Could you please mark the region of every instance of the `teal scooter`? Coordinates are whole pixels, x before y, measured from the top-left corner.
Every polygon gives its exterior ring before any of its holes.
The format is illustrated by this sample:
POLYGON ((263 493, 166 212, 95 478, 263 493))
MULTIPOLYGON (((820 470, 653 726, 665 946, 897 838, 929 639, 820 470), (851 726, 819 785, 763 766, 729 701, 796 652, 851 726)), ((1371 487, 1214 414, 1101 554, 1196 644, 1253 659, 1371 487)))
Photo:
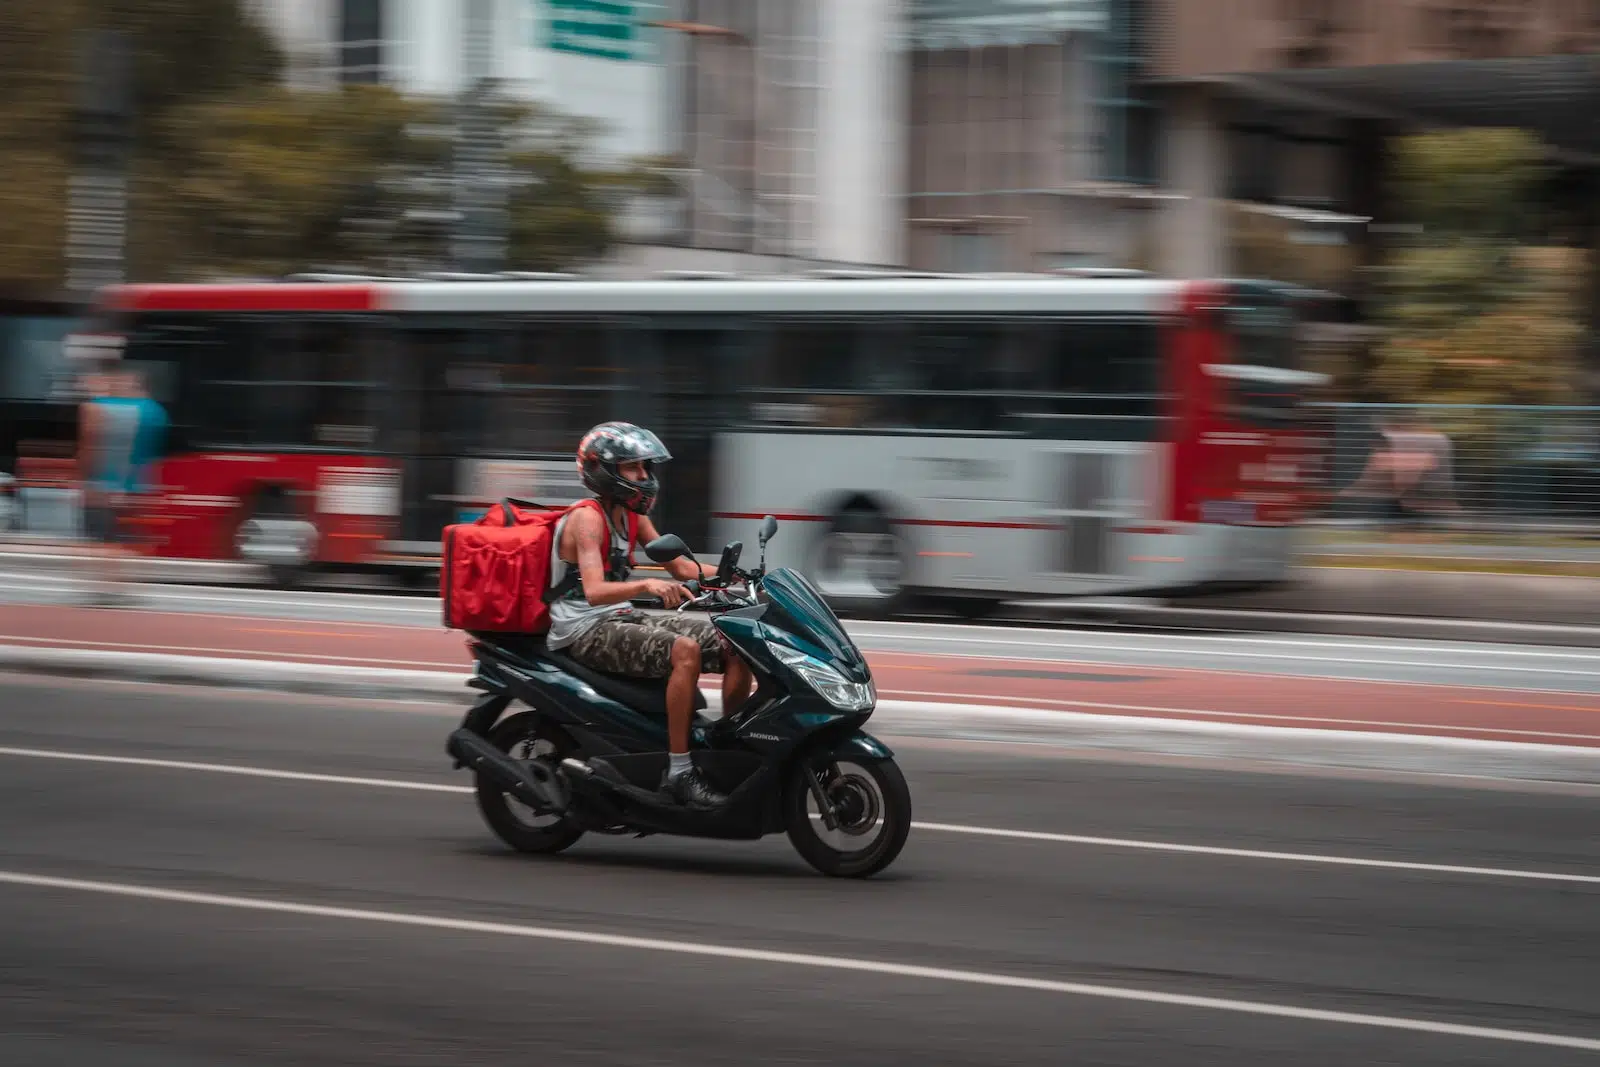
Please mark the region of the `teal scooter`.
MULTIPOLYGON (((483 693, 446 744, 457 765, 475 772, 477 804, 488 826, 508 846, 527 853, 558 854, 589 833, 753 840, 784 832, 800 855, 822 874, 862 878, 884 870, 900 854, 913 820, 910 791, 890 749, 862 730, 878 700, 867 660, 806 577, 789 568, 765 569, 766 546, 779 527, 769 515, 760 528, 761 564, 753 571, 740 570, 741 542, 727 544, 715 574, 686 584, 691 598, 677 610, 704 609, 757 680, 753 695, 734 716, 712 720, 697 690, 690 756, 712 786, 727 796, 727 803, 709 811, 683 807, 657 789, 667 764, 666 684, 597 673, 547 647, 540 635, 469 634, 476 674, 466 683, 483 693), (513 701, 528 709, 507 716, 513 701)), ((667 534, 645 546, 645 554, 658 564, 692 556, 682 539, 667 534)))

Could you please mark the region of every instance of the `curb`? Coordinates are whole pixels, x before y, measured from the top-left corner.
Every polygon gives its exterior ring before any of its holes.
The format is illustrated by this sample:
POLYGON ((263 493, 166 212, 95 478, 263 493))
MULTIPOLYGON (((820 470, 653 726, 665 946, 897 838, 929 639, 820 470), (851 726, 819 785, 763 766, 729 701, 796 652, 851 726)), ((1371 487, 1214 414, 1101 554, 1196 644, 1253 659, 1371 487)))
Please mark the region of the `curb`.
MULTIPOLYGON (((1304 766, 1600 785, 1600 748, 1494 741, 1423 735, 1263 726, 953 703, 881 700, 870 726, 884 736, 984 742, 1004 742, 1212 759, 1240 759, 1304 766)), ((0 670, 47 675, 266 690, 327 696, 415 701, 425 698, 464 708, 477 697, 465 684, 468 672, 413 671, 308 663, 0 645, 0 670)), ((719 694, 707 691, 708 704, 718 707, 719 694)))

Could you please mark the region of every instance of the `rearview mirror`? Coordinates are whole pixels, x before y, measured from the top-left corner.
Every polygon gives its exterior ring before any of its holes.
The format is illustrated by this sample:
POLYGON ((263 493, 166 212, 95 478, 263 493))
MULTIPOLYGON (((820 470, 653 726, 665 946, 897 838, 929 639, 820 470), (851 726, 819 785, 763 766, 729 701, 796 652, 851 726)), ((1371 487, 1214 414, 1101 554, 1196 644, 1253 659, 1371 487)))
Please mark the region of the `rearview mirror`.
POLYGON ((664 564, 673 560, 690 556, 691 554, 687 546, 679 536, 670 534, 661 536, 645 545, 645 555, 654 562, 664 564))
POLYGON ((760 542, 763 547, 776 533, 778 529, 778 521, 774 516, 768 515, 764 519, 760 528, 760 542))
POLYGON ((725 546, 719 564, 717 575, 719 582, 726 583, 733 579, 736 565, 742 553, 742 542, 734 541, 725 546))

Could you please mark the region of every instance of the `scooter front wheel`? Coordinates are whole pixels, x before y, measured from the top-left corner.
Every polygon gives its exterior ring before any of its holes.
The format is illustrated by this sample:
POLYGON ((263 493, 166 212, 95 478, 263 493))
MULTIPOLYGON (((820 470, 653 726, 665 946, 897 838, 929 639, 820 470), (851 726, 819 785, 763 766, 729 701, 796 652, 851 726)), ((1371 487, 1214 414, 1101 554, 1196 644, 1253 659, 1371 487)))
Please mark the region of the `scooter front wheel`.
POLYGON ((853 762, 847 760, 822 766, 798 760, 786 790, 785 800, 787 836, 799 854, 822 874, 838 877, 868 877, 885 869, 897 858, 907 839, 912 821, 911 797, 905 778, 894 760, 853 762), (828 809, 826 816, 817 802, 818 790, 828 809))
MULTIPOLYGON (((585 832, 565 817, 549 812, 536 811, 510 796, 480 774, 477 778, 475 790, 479 811, 492 831, 507 845, 523 853, 552 854, 570 848, 585 832)), ((536 713, 524 712, 503 720, 491 730, 488 739, 496 747, 516 759, 545 761, 553 768, 565 755, 562 740, 546 728, 536 713)))

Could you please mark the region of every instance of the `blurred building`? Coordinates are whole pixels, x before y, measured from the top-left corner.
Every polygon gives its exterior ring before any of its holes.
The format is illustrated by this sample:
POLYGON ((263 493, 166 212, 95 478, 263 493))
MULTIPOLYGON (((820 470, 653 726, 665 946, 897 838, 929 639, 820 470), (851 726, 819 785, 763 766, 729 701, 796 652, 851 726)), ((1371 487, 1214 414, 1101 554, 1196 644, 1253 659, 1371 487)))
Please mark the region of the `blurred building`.
POLYGON ((675 40, 665 48, 677 110, 670 136, 680 161, 682 198, 671 207, 657 236, 673 244, 722 253, 721 262, 729 266, 804 263, 894 264, 904 260, 900 197, 906 140, 904 80, 893 61, 903 0, 669 0, 663 25, 675 40))
MULTIPOLYGON (((1595 202, 1595 167, 1600 161, 1600 124, 1593 118, 1600 99, 1600 6, 1590 3, 1483 0, 1396 0, 1367 4, 1338 0, 1151 0, 1145 81, 1163 102, 1167 149, 1163 180, 1190 199, 1174 211, 1179 245, 1172 265, 1192 273, 1234 269, 1251 254, 1246 227, 1234 220, 1244 205, 1334 209, 1382 224, 1392 220, 1381 183, 1383 141, 1395 134, 1442 127, 1505 125, 1529 128, 1555 147, 1595 202)), ((1358 247, 1345 269, 1364 259, 1374 228, 1362 224, 1333 232, 1358 247)))
POLYGON ((1443 126, 1508 123, 1536 130, 1583 176, 1600 160, 1599 9, 1593 3, 1490 0, 897 0, 674 0, 683 41, 671 53, 682 116, 675 143, 704 187, 681 230, 685 243, 948 270, 1034 270, 1068 266, 1136 267, 1186 276, 1297 271, 1302 281, 1344 291, 1359 288, 1359 268, 1389 217, 1381 181, 1383 144, 1393 134, 1443 126))
POLYGON ((613 159, 659 154, 669 150, 667 135, 675 109, 667 91, 669 72, 660 49, 671 38, 652 25, 665 9, 664 5, 626 0, 481 0, 429 0, 251 0, 260 16, 275 32, 289 53, 291 82, 306 86, 356 82, 388 84, 407 92, 453 96, 469 86, 469 15, 479 9, 485 14, 480 42, 490 74, 505 92, 595 120, 600 125, 596 148, 613 159))
POLYGON ((1028 271, 1066 267, 1138 268, 1176 275, 1266 274, 1356 296, 1392 215, 1382 184, 1384 141, 1398 133, 1443 126, 1504 123, 1530 128, 1558 147, 1571 170, 1570 196, 1588 206, 1587 245, 1595 246, 1600 150, 1600 7, 1583 0, 622 0, 256 0, 295 55, 294 77, 302 81, 382 80, 413 91, 453 93, 464 85, 464 12, 487 4, 493 70, 511 91, 605 123, 608 154, 669 156, 678 192, 634 205, 626 230, 635 242, 610 267, 623 273, 683 267, 772 270, 828 264, 900 266, 943 271, 1028 271))

